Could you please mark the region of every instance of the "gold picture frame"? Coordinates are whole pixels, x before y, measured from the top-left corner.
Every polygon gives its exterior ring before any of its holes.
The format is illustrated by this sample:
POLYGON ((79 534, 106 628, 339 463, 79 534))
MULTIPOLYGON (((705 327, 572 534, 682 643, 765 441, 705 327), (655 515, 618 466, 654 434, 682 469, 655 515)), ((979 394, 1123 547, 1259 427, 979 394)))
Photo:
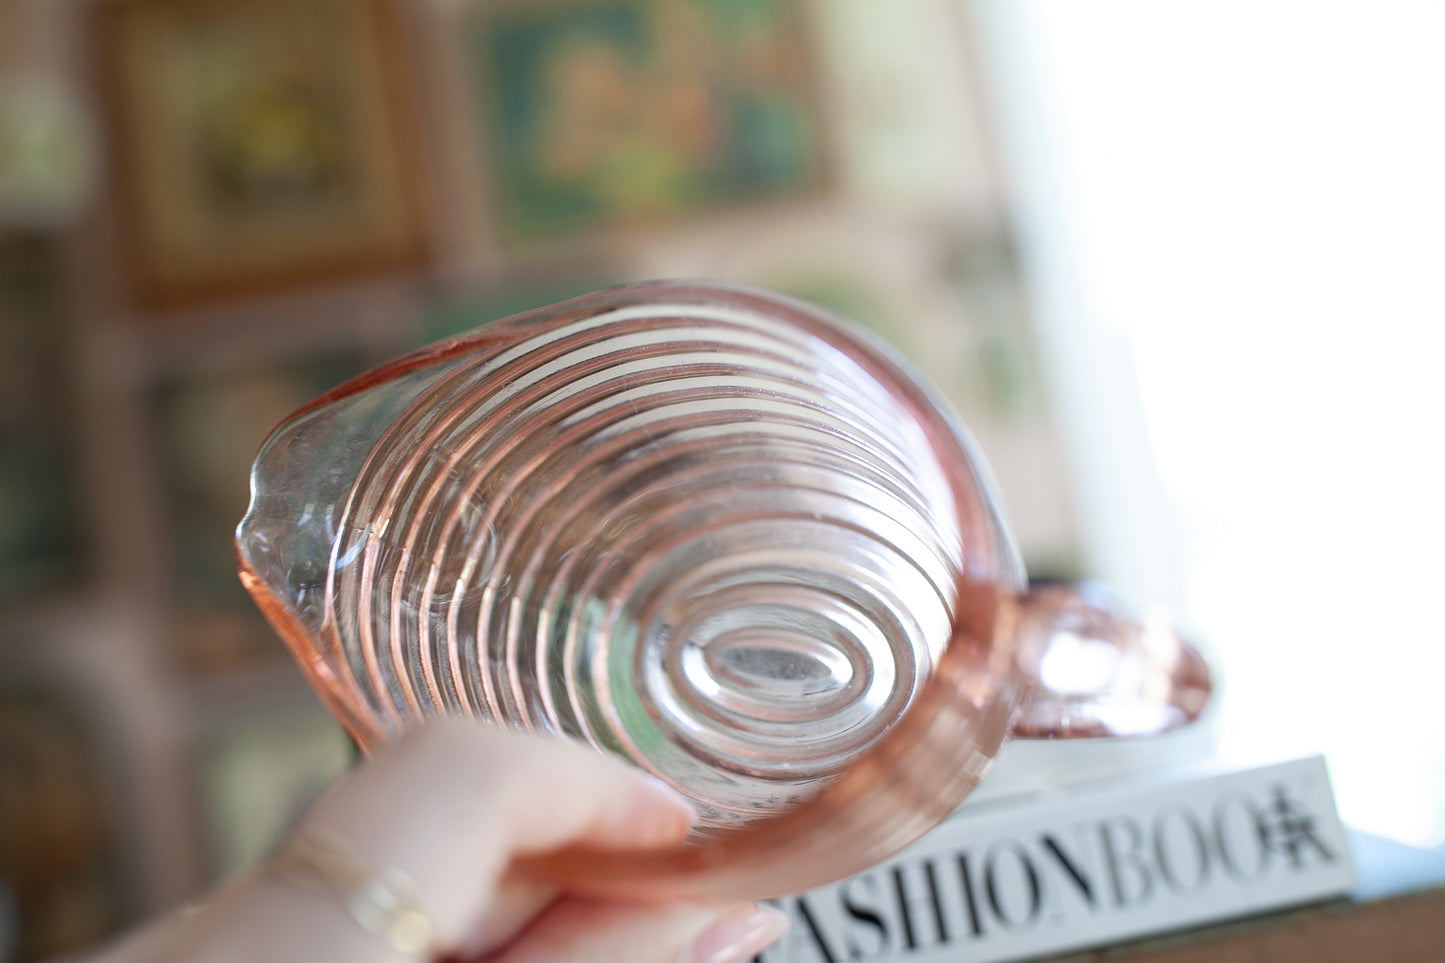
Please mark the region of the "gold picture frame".
POLYGON ((406 60, 399 11, 387 0, 115 0, 98 5, 97 38, 103 95, 110 115, 119 226, 134 293, 141 304, 166 306, 417 265, 425 250, 418 152, 406 104, 406 60))

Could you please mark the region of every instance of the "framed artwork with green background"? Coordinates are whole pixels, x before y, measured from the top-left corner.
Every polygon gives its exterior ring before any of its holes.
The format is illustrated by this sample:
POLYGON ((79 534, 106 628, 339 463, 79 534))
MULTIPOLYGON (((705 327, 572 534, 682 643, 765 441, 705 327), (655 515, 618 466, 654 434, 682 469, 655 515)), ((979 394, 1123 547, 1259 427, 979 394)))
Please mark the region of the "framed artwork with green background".
POLYGON ((655 225, 707 210, 798 196, 820 188, 825 172, 822 125, 804 19, 796 0, 545 0, 480 6, 467 32, 469 72, 481 118, 480 130, 491 175, 491 203, 501 241, 508 246, 536 245, 590 231, 655 225))

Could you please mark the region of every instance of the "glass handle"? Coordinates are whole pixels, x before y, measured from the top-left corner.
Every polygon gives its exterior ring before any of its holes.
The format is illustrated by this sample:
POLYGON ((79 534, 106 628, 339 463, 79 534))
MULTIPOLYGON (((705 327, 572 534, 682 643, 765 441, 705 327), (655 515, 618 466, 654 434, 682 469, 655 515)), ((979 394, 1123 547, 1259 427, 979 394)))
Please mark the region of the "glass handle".
POLYGON ((1011 733, 1014 738, 1060 738, 1149 736, 1169 731, 1197 718, 1208 703, 1213 686, 1211 669, 1199 649, 1181 636, 1167 620, 1157 616, 1135 616, 1096 584, 1049 585, 1034 589, 1019 598, 1014 652, 1019 670, 1032 686, 1015 718, 1011 733))

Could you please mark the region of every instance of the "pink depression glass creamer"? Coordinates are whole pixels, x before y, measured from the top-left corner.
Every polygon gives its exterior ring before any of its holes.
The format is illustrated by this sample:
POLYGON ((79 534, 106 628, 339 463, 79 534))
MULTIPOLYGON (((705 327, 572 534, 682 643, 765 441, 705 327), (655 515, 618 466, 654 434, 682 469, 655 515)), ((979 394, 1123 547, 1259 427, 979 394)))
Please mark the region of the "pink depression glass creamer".
POLYGON ((566 739, 622 756, 688 795, 703 818, 686 847, 660 854, 564 852, 531 868, 614 895, 780 896, 847 876, 899 851, 948 815, 984 775, 1005 737, 1152 734, 1196 717, 1209 695, 1209 673, 1197 653, 1169 632, 1127 620, 1065 588, 1027 592, 1025 574, 977 452, 944 403, 881 344, 805 304, 758 290, 700 282, 649 282, 612 289, 500 321, 401 358, 334 390, 290 416, 265 443, 252 470, 252 503, 236 534, 242 579, 331 710, 363 747, 374 747, 428 716, 459 715, 566 739))

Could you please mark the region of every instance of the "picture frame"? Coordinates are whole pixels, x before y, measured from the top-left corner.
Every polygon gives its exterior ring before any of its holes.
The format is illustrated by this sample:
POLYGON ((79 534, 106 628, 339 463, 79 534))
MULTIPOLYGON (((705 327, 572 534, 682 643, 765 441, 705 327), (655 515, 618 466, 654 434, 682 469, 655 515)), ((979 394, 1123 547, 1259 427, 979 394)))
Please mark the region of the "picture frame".
POLYGON ((0 229, 0 609, 80 587, 89 573, 83 494, 77 482, 78 443, 72 372, 66 342, 67 320, 63 303, 67 278, 60 242, 53 236, 36 233, 8 234, 0 229))
POLYGON ((233 533, 248 507, 250 466, 257 450, 272 429, 292 411, 369 367, 370 357, 362 350, 338 349, 308 356, 183 373, 157 380, 149 394, 150 445, 156 456, 157 478, 174 661, 183 672, 196 677, 218 677, 286 658, 285 647, 238 580, 233 533))
POLYGON ((96 5, 101 92, 109 116, 117 219, 133 296, 143 306, 163 307, 413 267, 424 258, 427 246, 417 135, 408 106, 409 61, 399 12, 390 0, 114 0, 96 5))
POLYGON ((44 659, 18 657, 14 649, 38 640, 0 637, 0 794, 0 867, 4 873, 4 896, 11 914, 9 932, 0 932, 0 949, 7 960, 38 960, 76 953, 115 933, 133 913, 131 894, 135 885, 127 871, 124 841, 120 833, 125 814, 120 785, 107 765, 104 724, 109 720, 87 700, 84 688, 59 675, 44 659))
POLYGON ((743 246, 726 232, 709 232, 665 245, 655 245, 625 266, 628 277, 687 277, 705 264, 711 277, 775 290, 813 303, 871 330, 905 357, 952 404, 987 457, 999 491, 1009 508, 1012 532, 1031 573, 1067 580, 1081 573, 1079 525, 1067 485, 1068 467, 1063 437, 1047 393, 1029 302, 1013 237, 1004 223, 986 219, 971 223, 919 221, 914 215, 860 208, 820 208, 772 222, 743 246))
POLYGON ((799 0, 575 0, 474 4, 471 17, 463 19, 463 73, 488 182, 483 190, 499 248, 527 254, 562 242, 648 231, 706 213, 737 207, 760 207, 822 194, 831 176, 823 103, 818 87, 806 12, 799 0))

